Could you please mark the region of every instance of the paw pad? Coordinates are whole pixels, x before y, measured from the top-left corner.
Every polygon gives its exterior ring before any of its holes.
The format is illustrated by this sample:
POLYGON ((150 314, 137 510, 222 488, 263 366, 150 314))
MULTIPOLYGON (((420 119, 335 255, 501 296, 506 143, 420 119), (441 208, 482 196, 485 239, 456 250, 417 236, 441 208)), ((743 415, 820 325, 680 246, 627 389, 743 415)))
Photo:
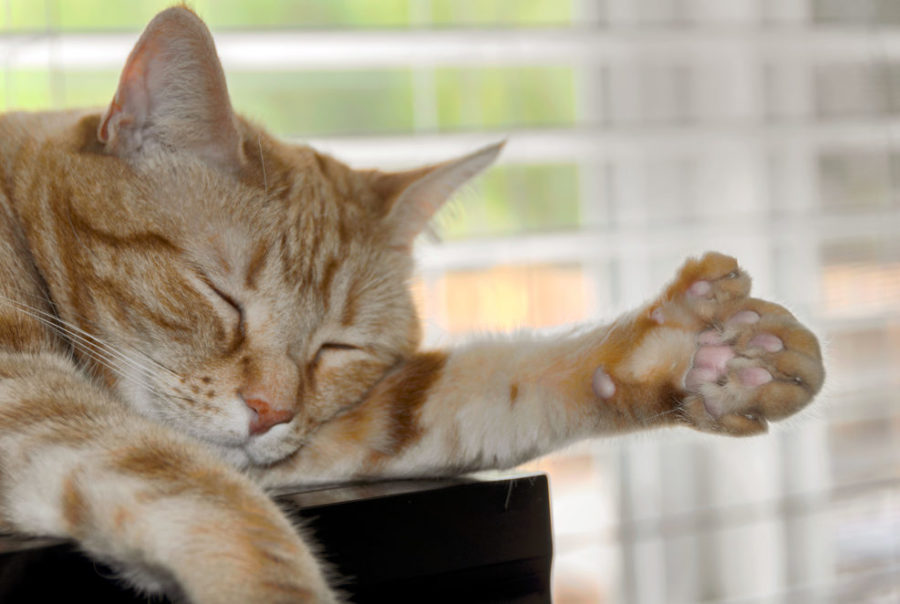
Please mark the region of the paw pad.
POLYGON ((726 322, 731 325, 753 324, 758 322, 761 318, 759 314, 751 310, 745 310, 737 313, 726 322))
POLYGON ((738 377, 743 385, 749 387, 757 387, 767 383, 773 380, 773 377, 769 371, 761 367, 747 367, 738 371, 738 377))
POLYGON ((698 281, 689 286, 688 293, 694 296, 701 297, 709 297, 712 291, 712 285, 707 281, 698 281))
POLYGON ((593 374, 592 383, 594 393, 599 397, 603 399, 610 399, 615 393, 616 387, 610 375, 601 368, 597 368, 593 374))
POLYGON ((784 348, 784 344, 781 339, 774 335, 766 333, 760 333, 753 337, 747 345, 752 348, 760 348, 768 352, 778 352, 784 348))

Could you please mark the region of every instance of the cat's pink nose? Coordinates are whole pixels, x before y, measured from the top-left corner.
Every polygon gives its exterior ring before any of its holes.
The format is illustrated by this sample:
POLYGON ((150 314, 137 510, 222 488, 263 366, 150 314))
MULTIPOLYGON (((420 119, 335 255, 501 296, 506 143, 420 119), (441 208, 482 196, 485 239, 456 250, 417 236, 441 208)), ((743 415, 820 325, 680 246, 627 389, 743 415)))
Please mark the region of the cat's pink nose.
POLYGON ((255 415, 251 421, 249 430, 251 435, 256 435, 265 433, 275 425, 289 422, 294 418, 295 414, 293 410, 285 409, 274 407, 266 400, 258 396, 253 396, 243 397, 245 404, 254 411, 255 415))

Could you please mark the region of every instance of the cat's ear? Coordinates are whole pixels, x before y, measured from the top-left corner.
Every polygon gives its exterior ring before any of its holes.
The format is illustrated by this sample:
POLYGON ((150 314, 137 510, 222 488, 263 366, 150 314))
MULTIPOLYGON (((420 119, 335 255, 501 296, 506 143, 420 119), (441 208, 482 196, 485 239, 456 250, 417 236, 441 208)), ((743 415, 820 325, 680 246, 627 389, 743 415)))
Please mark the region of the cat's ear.
POLYGON ((391 234, 394 246, 409 248, 416 236, 425 229, 429 221, 458 188, 493 163, 505 144, 504 141, 483 148, 471 154, 439 164, 402 172, 385 173, 373 172, 372 187, 384 202, 385 223, 391 234))
POLYGON ((211 34, 199 17, 185 7, 173 7, 158 14, 148 25, 129 56, 121 75, 115 97, 103 116, 98 129, 98 137, 109 152, 121 156, 132 156, 152 147, 186 150, 217 166, 232 170, 239 168, 242 162, 240 136, 230 102, 223 71, 216 52, 211 34))

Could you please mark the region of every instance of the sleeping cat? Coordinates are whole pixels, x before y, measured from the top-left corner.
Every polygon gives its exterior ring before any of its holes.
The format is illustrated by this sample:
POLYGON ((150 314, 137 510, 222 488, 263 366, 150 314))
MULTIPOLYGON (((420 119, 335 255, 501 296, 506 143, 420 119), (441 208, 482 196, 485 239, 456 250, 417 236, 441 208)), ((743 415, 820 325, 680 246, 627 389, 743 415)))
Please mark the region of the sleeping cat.
POLYGON ((675 424, 727 435, 753 435, 808 404, 825 377, 816 338, 779 305, 748 297, 751 281, 732 258, 714 253, 688 261, 656 300, 610 324, 565 337, 493 337, 451 350, 419 351, 420 329, 407 284, 412 272, 412 241, 455 189, 489 165, 501 150, 496 145, 441 164, 395 173, 355 170, 308 147, 284 144, 233 112, 211 36, 197 16, 180 6, 163 12, 150 23, 127 60, 114 99, 104 113, 7 114, 0 119, 0 441, 0 528, 9 532, 74 538, 87 553, 112 564, 137 587, 200 602, 331 602, 336 600, 306 543, 265 493, 264 488, 364 479, 449 474, 484 468, 509 467, 579 439, 675 424))

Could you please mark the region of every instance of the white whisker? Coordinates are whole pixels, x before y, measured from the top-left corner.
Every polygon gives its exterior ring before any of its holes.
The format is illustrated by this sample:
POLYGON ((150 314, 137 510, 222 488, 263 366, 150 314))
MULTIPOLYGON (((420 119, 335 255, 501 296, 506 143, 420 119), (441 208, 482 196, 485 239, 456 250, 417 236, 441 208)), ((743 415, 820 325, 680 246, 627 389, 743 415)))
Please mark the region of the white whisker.
POLYGON ((264 182, 264 189, 266 194, 268 195, 268 190, 267 175, 264 160, 262 148, 261 144, 261 140, 258 136, 258 142, 260 161, 264 182))
MULTIPOLYGON (((64 326, 70 330, 66 334, 72 336, 78 335, 97 346, 102 346, 110 353, 125 356, 124 352, 117 350, 113 346, 87 331, 53 313, 47 312, 39 308, 0 295, 0 300, 4 300, 22 310, 29 310, 40 315, 32 317, 55 329, 60 329, 60 326, 64 326)), ((136 349, 132 351, 145 358, 161 369, 176 377, 181 376, 149 355, 136 349)), ((43 292, 41 299, 52 307, 55 303, 43 292)), ((79 318, 88 322, 93 322, 83 317, 79 318)), ((126 360, 134 360, 127 356, 126 360)))
POLYGON ((642 421, 645 426, 649 421, 662 416, 681 411, 681 406, 676 406, 671 409, 643 418, 642 417, 642 421))
MULTIPOLYGON (((79 350, 94 360, 99 362, 101 358, 105 361, 103 365, 113 371, 117 375, 121 376, 126 374, 117 366, 117 362, 125 364, 135 370, 143 377, 148 378, 154 375, 153 371, 144 364, 140 363, 131 356, 107 343, 95 336, 53 314, 0 295, 0 300, 5 301, 20 312, 60 332, 79 350)), ((174 375, 178 375, 151 358, 150 360, 162 369, 174 375)))

